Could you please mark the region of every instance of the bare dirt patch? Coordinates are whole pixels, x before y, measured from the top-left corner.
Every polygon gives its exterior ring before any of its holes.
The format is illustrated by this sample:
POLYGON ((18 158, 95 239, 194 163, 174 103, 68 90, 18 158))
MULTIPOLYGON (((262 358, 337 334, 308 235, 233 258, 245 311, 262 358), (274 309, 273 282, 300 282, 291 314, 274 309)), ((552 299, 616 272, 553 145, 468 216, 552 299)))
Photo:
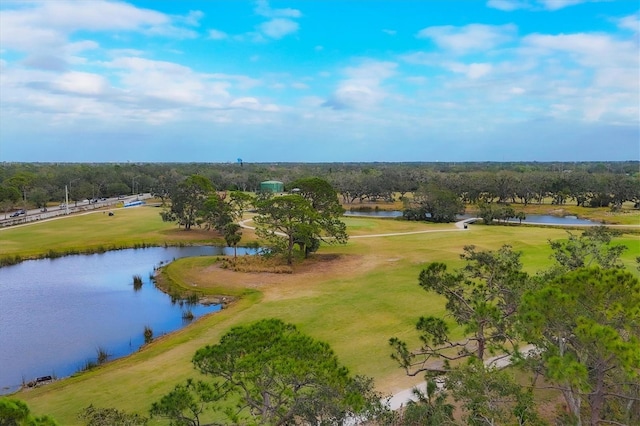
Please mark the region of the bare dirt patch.
POLYGON ((314 254, 312 257, 300 263, 292 265, 292 273, 250 272, 237 272, 229 269, 225 269, 217 262, 194 272, 193 276, 197 277, 194 283, 197 287, 222 286, 232 288, 248 288, 260 290, 264 293, 266 299, 275 300, 288 297, 289 292, 294 292, 298 295, 306 290, 310 290, 322 282, 340 278, 344 279, 368 272, 385 259, 378 259, 372 256, 331 254, 314 254))

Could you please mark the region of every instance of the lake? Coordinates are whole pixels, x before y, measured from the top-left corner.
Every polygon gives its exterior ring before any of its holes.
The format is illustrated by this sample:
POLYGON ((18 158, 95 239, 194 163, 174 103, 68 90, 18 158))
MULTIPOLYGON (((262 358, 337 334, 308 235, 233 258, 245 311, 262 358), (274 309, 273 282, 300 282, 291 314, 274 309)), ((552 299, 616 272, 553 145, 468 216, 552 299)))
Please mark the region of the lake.
MULTIPOLYGON (((42 376, 66 377, 83 368, 88 361, 96 362, 98 348, 106 350, 112 359, 129 354, 139 349, 144 342, 144 326, 150 327, 155 337, 174 331, 189 323, 183 319, 183 312, 189 308, 196 318, 221 309, 219 305, 199 305, 190 306, 173 302, 169 296, 155 288, 150 278, 156 267, 178 258, 207 255, 233 255, 233 248, 202 246, 198 247, 160 247, 114 251, 99 254, 70 256, 54 259, 30 260, 16 265, 0 268, 0 394, 16 391, 21 384, 42 376), (139 291, 134 290, 133 279, 138 274, 144 283, 139 291)), ((252 254, 255 250, 238 248, 238 254, 252 254)))

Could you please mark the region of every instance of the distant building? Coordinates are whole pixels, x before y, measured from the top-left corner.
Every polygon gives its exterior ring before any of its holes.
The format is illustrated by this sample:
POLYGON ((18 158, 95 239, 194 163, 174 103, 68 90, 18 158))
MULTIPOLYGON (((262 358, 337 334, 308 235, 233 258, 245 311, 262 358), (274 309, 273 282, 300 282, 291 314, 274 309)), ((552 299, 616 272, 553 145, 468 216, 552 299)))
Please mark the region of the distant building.
POLYGON ((284 192, 284 186, 283 182, 277 181, 273 181, 269 180, 271 181, 265 181, 260 183, 260 192, 279 193, 284 192))

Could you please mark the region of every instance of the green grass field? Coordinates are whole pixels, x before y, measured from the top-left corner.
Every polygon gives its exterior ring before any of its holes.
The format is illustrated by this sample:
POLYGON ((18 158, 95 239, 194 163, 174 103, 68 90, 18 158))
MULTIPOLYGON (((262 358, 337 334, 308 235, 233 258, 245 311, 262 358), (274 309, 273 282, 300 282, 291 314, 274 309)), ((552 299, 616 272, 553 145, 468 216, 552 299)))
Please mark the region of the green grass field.
MULTIPOLYGON (((216 342, 230 327, 268 317, 276 317, 296 324, 304 332, 331 345, 341 361, 354 372, 374 377, 378 388, 389 394, 408 387, 422 379, 406 377, 390 358, 388 339, 394 335, 418 346, 414 325, 420 315, 445 313, 442 300, 418 287, 418 274, 427 262, 443 261, 454 267, 461 265, 459 256, 465 245, 472 244, 482 249, 496 249, 507 243, 522 253, 522 261, 527 271, 533 273, 549 264, 548 240, 566 238, 566 231, 557 228, 472 225, 467 232, 453 231, 453 224, 441 225, 363 218, 346 218, 349 234, 355 236, 424 231, 433 231, 418 234, 351 239, 346 246, 322 247, 316 258, 332 254, 340 255, 331 267, 318 271, 308 270, 275 276, 247 273, 229 282, 215 266, 215 258, 182 259, 171 264, 165 272, 175 280, 193 283, 210 292, 232 294, 241 298, 229 308, 201 319, 181 331, 161 338, 137 353, 82 374, 37 389, 20 392, 17 397, 26 401, 36 414, 49 414, 65 425, 79 424, 75 414, 90 404, 146 414, 151 404, 185 378, 196 376, 189 359, 199 347, 216 342)), ((132 244, 142 242, 158 244, 201 243, 219 239, 211 232, 178 230, 176 226, 161 222, 157 208, 118 210, 113 218, 99 213, 0 231, 0 255, 31 255, 59 249, 132 244)), ((629 246, 624 255, 624 262, 637 274, 634 258, 640 254, 640 235, 626 234, 615 241, 629 246)), ((252 231, 245 230, 241 243, 254 238, 252 231)))
POLYGON ((25 226, 0 229, 0 256, 19 255, 25 257, 45 255, 50 249, 58 252, 81 251, 103 248, 118 248, 146 244, 151 245, 176 244, 212 244, 212 239, 218 244, 224 244, 224 239, 210 232, 196 229, 186 232, 178 228, 175 224, 163 222, 159 214, 161 209, 152 207, 114 209, 115 216, 109 216, 106 211, 98 211, 87 214, 74 215, 48 221, 38 222, 25 226))

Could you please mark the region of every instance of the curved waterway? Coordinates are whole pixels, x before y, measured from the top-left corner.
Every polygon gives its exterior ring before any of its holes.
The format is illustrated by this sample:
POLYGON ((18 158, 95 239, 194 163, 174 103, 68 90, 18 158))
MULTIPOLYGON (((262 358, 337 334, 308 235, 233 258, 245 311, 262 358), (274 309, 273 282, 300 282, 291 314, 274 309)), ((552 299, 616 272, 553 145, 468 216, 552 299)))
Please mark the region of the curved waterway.
MULTIPOLYGON (((233 249, 207 246, 197 247, 160 247, 114 251, 100 254, 67 256, 61 258, 26 261, 16 265, 0 268, 0 394, 16 391, 21 384, 43 376, 66 377, 81 369, 89 362, 96 362, 99 348, 105 350, 112 359, 132 353, 144 345, 144 327, 151 327, 155 337, 177 330, 187 324, 183 319, 183 312, 190 309, 195 318, 220 309, 219 305, 188 305, 174 301, 167 295, 155 288, 150 278, 155 267, 178 258, 205 255, 233 255, 233 249), (132 284, 134 275, 139 275, 144 283, 137 292, 132 284)), ((238 254, 249 254, 251 250, 238 248, 238 254)))

